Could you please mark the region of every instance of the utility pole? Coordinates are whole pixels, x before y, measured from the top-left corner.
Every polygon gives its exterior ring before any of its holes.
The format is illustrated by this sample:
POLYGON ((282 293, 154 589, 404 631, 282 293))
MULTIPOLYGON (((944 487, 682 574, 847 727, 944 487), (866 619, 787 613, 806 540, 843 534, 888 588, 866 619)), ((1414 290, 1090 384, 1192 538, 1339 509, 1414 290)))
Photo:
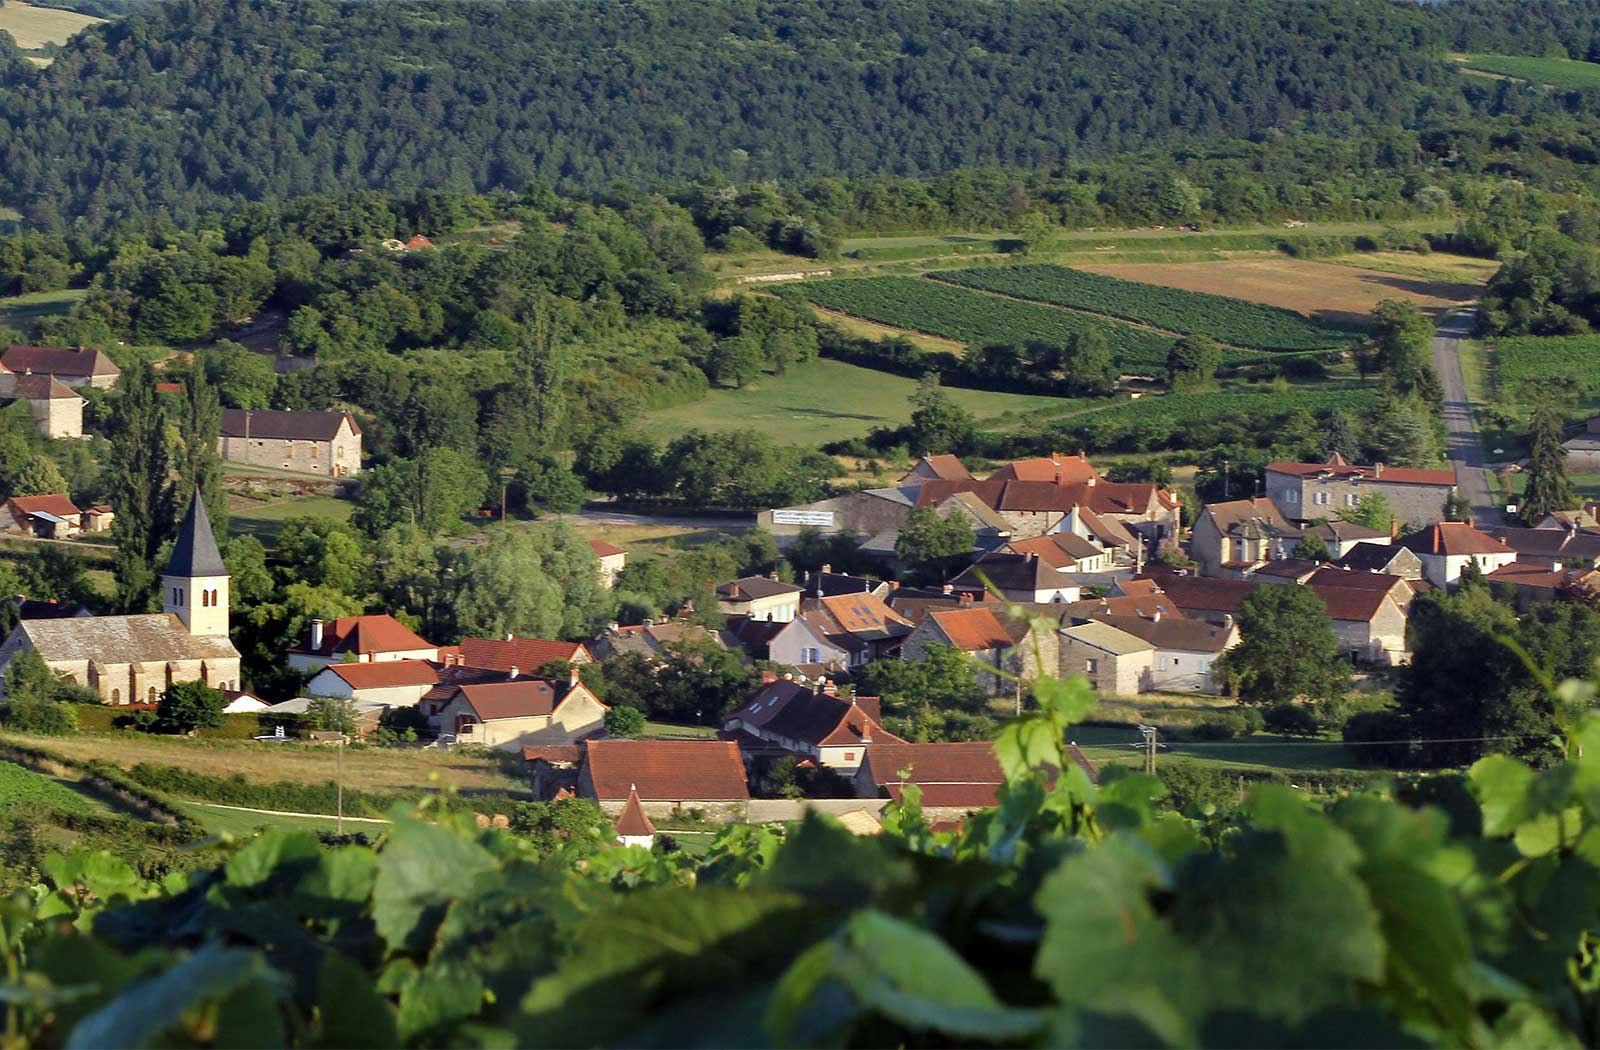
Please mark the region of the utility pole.
POLYGON ((1156 775, 1156 753, 1158 745, 1157 738, 1157 726, 1140 724, 1138 728, 1143 737, 1145 756, 1144 772, 1152 776, 1156 775))
POLYGON ((507 515, 507 494, 509 482, 519 472, 514 468, 504 468, 499 472, 502 482, 502 494, 500 512, 500 520, 503 525, 507 515))
POLYGON ((343 792, 342 775, 342 756, 344 748, 344 734, 341 728, 338 742, 336 760, 336 780, 337 790, 336 813, 336 834, 342 836, 343 832, 342 817, 342 796, 343 792))
POLYGON ((1229 483, 1229 461, 1225 459, 1223 464, 1224 470, 1224 494, 1226 500, 1230 494, 1229 483))

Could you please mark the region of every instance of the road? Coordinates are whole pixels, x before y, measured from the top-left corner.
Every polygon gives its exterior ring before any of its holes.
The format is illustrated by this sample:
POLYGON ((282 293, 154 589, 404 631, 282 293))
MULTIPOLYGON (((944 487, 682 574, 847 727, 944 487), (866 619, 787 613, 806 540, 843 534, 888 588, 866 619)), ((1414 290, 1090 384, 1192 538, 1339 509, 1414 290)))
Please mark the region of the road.
POLYGON ((1459 340, 1470 336, 1475 322, 1475 311, 1468 309, 1450 316, 1437 329, 1432 345, 1433 364, 1443 387, 1445 397, 1442 412, 1447 431, 1446 453, 1455 469, 1458 492, 1471 503, 1473 523, 1482 530, 1505 524, 1501 506, 1493 495, 1470 402, 1466 393, 1459 360, 1459 340))

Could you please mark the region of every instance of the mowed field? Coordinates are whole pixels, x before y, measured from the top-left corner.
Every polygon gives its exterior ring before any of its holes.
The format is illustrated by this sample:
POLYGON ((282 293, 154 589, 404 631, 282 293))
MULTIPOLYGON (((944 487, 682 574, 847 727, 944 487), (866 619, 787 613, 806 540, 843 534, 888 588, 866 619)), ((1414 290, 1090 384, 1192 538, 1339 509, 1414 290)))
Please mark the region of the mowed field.
POLYGON ((1248 300, 1293 310, 1318 320, 1336 324, 1361 324, 1378 303, 1386 299, 1410 300, 1432 316, 1478 297, 1482 284, 1445 281, 1287 257, 1164 264, 1082 264, 1084 270, 1123 279, 1248 300))
MULTIPOLYGON (((917 386, 916 380, 821 358, 791 370, 783 376, 767 376, 741 389, 718 388, 702 400, 648 413, 643 422, 644 432, 664 441, 693 428, 708 431, 758 429, 780 443, 810 446, 863 435, 876 426, 897 426, 908 422, 912 409, 908 399, 917 386)), ((1063 413, 1097 403, 1045 396, 979 391, 948 387, 944 392, 981 420, 993 420, 1011 414, 1045 410, 1063 413)))
POLYGON ((35 6, 16 0, 10 0, 0 7, 0 29, 10 34, 23 51, 36 50, 48 44, 60 44, 85 27, 102 23, 105 19, 79 13, 35 6))
MULTIPOLYGON (((238 774, 253 782, 287 781, 318 785, 335 779, 337 756, 334 749, 229 740, 199 741, 128 732, 110 734, 90 734, 46 739, 18 734, 15 739, 44 746, 69 758, 102 760, 125 769, 142 762, 182 767, 193 772, 224 777, 238 774)), ((379 749, 347 750, 342 757, 345 786, 377 792, 419 792, 448 787, 465 792, 525 792, 528 783, 505 774, 496 760, 432 749, 379 749)))

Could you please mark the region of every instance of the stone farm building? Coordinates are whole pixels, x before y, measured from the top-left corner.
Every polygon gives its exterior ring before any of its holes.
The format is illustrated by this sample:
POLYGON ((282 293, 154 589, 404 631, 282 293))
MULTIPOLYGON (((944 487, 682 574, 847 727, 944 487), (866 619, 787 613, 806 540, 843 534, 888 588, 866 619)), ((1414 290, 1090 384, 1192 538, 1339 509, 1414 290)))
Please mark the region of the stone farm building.
POLYGON ((219 452, 226 461, 335 477, 354 475, 361 471, 362 433, 351 413, 223 409, 219 452))
POLYGON ((117 704, 156 702, 172 683, 198 680, 224 691, 239 688, 241 656, 229 639, 229 574, 220 556, 204 505, 197 492, 181 527, 161 583, 163 611, 159 613, 20 621, 0 648, 0 671, 21 651, 35 650, 51 670, 99 693, 104 703, 117 704))
POLYGON ((83 434, 83 412, 86 401, 70 387, 53 376, 45 374, 22 375, 0 370, 0 400, 26 400, 33 421, 42 434, 50 438, 81 438, 83 434))
POLYGON ((50 376, 70 387, 90 387, 96 389, 108 389, 114 386, 120 374, 120 370, 105 353, 99 350, 80 348, 57 348, 30 346, 11 346, 0 358, 0 368, 19 376, 36 375, 50 376))
POLYGON ((1386 498, 1397 520, 1423 526, 1444 520, 1447 502, 1455 491, 1455 477, 1452 471, 1393 467, 1352 465, 1336 454, 1323 464, 1269 462, 1265 472, 1266 495, 1289 521, 1297 522, 1332 518, 1358 505, 1362 496, 1379 493, 1386 498))

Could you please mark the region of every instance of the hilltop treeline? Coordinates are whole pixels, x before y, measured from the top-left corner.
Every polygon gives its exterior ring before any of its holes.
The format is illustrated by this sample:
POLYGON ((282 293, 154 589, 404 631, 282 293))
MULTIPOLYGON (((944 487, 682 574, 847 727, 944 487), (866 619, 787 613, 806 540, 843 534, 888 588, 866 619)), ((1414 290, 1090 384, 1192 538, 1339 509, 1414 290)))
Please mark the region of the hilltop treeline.
POLYGON ((861 5, 849 0, 688 4, 651 0, 608 7, 601 18, 589 4, 384 4, 183 0, 149 7, 78 36, 45 71, 0 58, 0 197, 43 226, 80 214, 94 228, 117 216, 165 210, 180 220, 216 206, 370 186, 404 194, 417 188, 525 190, 537 182, 594 190, 614 179, 886 174, 918 176, 980 166, 1032 170, 1159 145, 1313 131, 1344 135, 1408 122, 1420 97, 1450 78, 1422 13, 1376 0, 1285 5, 1239 0, 1128 4, 1108 2, 977 5, 948 0, 861 5))

